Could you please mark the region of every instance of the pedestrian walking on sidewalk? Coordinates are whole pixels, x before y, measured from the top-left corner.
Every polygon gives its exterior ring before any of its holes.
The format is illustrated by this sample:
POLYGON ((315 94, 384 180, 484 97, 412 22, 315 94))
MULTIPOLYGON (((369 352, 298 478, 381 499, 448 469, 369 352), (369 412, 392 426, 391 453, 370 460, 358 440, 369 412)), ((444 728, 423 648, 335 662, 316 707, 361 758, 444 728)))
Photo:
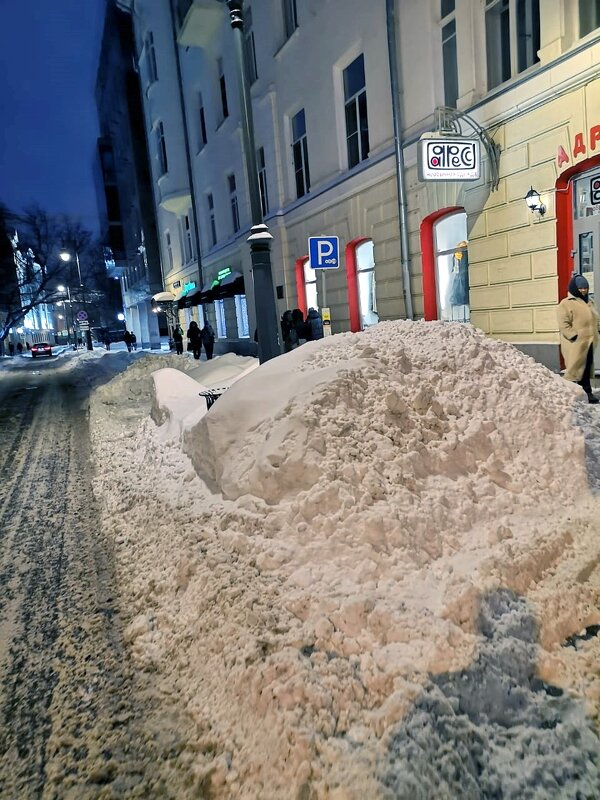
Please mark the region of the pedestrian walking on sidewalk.
POLYGON ((132 348, 131 333, 126 329, 123 335, 123 340, 126 345, 129 352, 131 352, 132 348))
POLYGON ((192 351, 194 359, 198 360, 200 358, 202 343, 201 333, 197 321, 191 320, 187 333, 188 345, 188 351, 192 351))
POLYGON ((176 354, 183 354, 183 331, 180 325, 176 325, 173 331, 172 337, 175 345, 176 354))
POLYGON ((214 343, 215 339, 215 335, 213 330, 210 324, 206 321, 201 331, 202 341, 205 349, 207 360, 211 360, 213 356, 214 343))
POLYGON ((600 338, 600 317, 594 303, 589 297, 589 283, 583 275, 574 275, 568 286, 568 295, 558 305, 558 319, 561 350, 565 363, 566 370, 564 376, 568 380, 578 383, 587 394, 589 403, 596 404, 600 402, 593 394, 591 382, 594 372, 594 350, 600 338))

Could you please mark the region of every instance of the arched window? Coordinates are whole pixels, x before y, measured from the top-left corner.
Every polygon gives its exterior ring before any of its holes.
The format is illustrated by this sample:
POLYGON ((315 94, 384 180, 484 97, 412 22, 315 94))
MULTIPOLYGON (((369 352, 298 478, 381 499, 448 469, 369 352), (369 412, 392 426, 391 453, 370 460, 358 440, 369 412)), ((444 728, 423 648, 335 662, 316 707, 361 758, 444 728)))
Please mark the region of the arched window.
POLYGON ((358 285, 359 305, 362 330, 379 322, 377 310, 374 251, 373 241, 369 239, 356 247, 356 264, 358 285))
POLYGON ((319 306, 317 283, 317 271, 311 268, 309 259, 306 259, 303 265, 304 285, 307 309, 314 308, 318 310, 319 306))
POLYGON ((469 270, 466 214, 463 209, 455 207, 436 212, 425 219, 421 225, 421 238, 423 273, 423 286, 425 319, 431 320, 438 319, 449 321, 469 322, 470 318, 469 295, 469 270))
POLYGON ((346 275, 347 279, 350 326, 351 331, 356 332, 379 322, 379 316, 377 311, 374 245, 372 238, 358 237, 347 244, 345 252, 346 258, 346 275))

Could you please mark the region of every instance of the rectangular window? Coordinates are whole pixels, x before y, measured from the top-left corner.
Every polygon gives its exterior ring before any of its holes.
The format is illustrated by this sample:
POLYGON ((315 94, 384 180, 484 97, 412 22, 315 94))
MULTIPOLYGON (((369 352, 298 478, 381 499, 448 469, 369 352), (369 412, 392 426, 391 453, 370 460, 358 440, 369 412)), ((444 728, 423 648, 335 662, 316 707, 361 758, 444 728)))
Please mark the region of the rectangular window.
POLYGON ((229 116, 227 94, 226 84, 222 58, 218 58, 217 62, 219 78, 219 84, 221 103, 222 118, 225 119, 229 116))
POLYGON ((166 245, 167 255, 167 261, 169 270, 172 270, 174 265, 173 258, 172 245, 171 236, 169 230, 165 234, 166 245))
POLYGON ((306 129, 305 114, 304 108, 292 118, 292 145, 295 176, 296 190, 297 197, 300 198, 310 191, 310 180, 308 154, 306 129))
POLYGON ((492 89, 524 70, 539 62, 538 52, 540 47, 540 0, 486 0, 485 16, 488 89, 492 89), (515 30, 511 32, 513 23, 515 30), (512 37, 516 35, 516 42, 512 37))
POLYGON ((511 78, 510 24, 509 0, 486 0, 487 6, 485 14, 487 66, 488 89, 492 89, 511 78))
POLYGON ((198 135, 199 145, 198 150, 200 150, 207 144, 207 136, 204 105, 202 95, 202 94, 198 92, 198 104, 199 102, 198 121, 199 126, 198 135))
POLYGON ((184 263, 188 263, 194 260, 195 256, 190 215, 186 214, 180 220, 180 227, 182 246, 182 251, 184 259, 184 263))
POLYGON ((517 38, 518 72, 522 72, 539 61, 538 52, 540 48, 540 5, 539 0, 517 0, 517 38))
POLYGON ((361 53, 343 72, 348 162, 349 169, 356 166, 359 162, 367 158, 369 151, 369 142, 367 104, 364 63, 364 57, 361 53))
POLYGON ((286 40, 292 35, 298 26, 298 22, 296 0, 282 0, 283 4, 284 30, 286 40))
POLYGON ((454 0, 450 1, 442 0, 441 7, 442 16, 441 21, 442 50, 444 88, 444 102, 446 106, 456 108, 458 96, 458 68, 457 51, 456 22, 454 14, 455 8, 454 0))
POLYGON ((600 27, 600 0, 579 0, 579 36, 583 37, 600 27))
POLYGON ((249 324, 246 295, 234 295, 236 315, 238 334, 238 338, 249 338, 249 324))
POLYGON ((211 246, 214 247, 217 242, 217 236, 215 214, 213 193, 209 193, 207 196, 207 203, 209 219, 209 225, 211 237, 211 246))
POLYGON ((227 177, 230 197, 233 227, 234 233, 240 229, 239 213, 238 204, 236 185, 235 175, 232 174, 227 177))
POLYGON ((166 174, 168 170, 168 166, 166 146, 163 123, 159 121, 156 126, 155 131, 157 155, 159 170, 159 176, 166 174))
POLYGON ((267 215, 269 208, 268 194, 266 170, 264 148, 260 147, 257 151, 257 163, 261 204, 263 217, 267 215))
POLYGON ((225 312, 224 304, 224 300, 216 300, 214 304, 215 308, 216 319, 217 335, 218 338, 226 338, 227 336, 225 312))
POLYGON ((144 41, 144 45, 146 52, 146 59, 148 75, 148 82, 151 84, 158 80, 157 66, 153 35, 152 32, 148 32, 144 41))
POLYGON ((245 12, 244 27, 244 32, 246 53, 250 83, 254 83, 257 79, 258 76, 256 58, 256 53, 254 33, 252 26, 252 15, 251 8, 248 7, 245 12))

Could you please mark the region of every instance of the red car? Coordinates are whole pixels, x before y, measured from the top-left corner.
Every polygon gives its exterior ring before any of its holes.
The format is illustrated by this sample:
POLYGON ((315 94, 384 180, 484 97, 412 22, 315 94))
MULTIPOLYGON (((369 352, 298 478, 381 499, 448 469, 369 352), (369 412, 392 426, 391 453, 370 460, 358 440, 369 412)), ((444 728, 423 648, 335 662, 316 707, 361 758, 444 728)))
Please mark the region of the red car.
POLYGON ((51 345, 47 343, 42 342, 34 344, 31 348, 31 352, 32 358, 43 355, 52 356, 52 350, 51 345))

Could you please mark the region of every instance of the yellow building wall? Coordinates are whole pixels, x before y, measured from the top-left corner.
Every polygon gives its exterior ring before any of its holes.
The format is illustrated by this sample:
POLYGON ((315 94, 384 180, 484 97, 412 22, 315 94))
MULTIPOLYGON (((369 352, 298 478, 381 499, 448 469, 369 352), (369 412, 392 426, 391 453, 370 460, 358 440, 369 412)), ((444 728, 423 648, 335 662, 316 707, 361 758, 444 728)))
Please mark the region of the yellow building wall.
POLYGON ((588 128, 600 123, 600 79, 554 99, 535 109, 494 127, 493 138, 501 149, 498 189, 491 192, 486 181, 458 184, 425 184, 418 181, 415 167, 411 167, 407 175, 415 310, 421 316, 423 312, 423 294, 420 258, 419 226, 427 215, 445 207, 462 206, 467 211, 468 222, 471 322, 488 334, 511 342, 557 344, 559 340, 555 309, 558 302, 555 184, 558 177, 557 153, 561 145, 571 158, 560 170, 567 169, 600 151, 589 151, 588 128), (531 185, 539 192, 547 210, 544 216, 530 212, 524 199, 531 185), (588 152, 573 159, 573 147, 577 133, 582 133, 588 152))

